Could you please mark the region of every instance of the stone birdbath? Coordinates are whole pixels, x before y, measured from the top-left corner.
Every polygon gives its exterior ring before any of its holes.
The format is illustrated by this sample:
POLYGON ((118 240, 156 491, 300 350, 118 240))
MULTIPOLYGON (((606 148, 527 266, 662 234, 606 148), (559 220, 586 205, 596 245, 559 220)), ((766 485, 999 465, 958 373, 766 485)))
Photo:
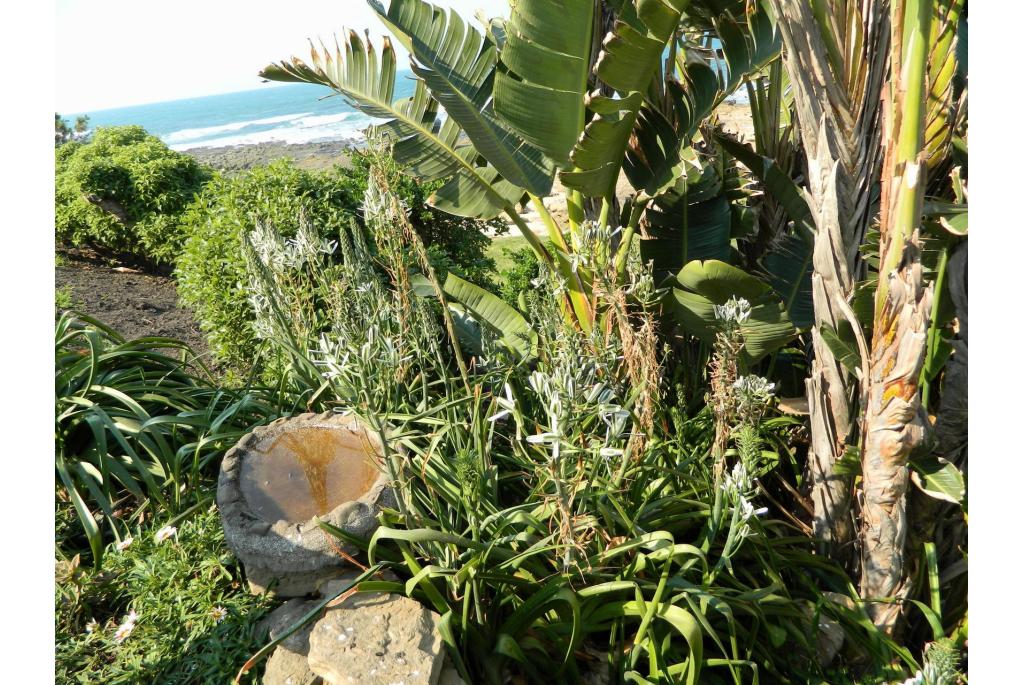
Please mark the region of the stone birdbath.
POLYGON ((282 419, 248 433, 223 457, 216 496, 227 543, 244 564, 252 592, 264 592, 276 580, 275 592, 281 597, 298 597, 317 592, 322 584, 340 576, 350 567, 342 553, 355 556, 359 550, 327 533, 316 524, 318 519, 360 537, 369 537, 378 525, 376 518, 381 506, 394 506, 394 495, 382 470, 383 446, 378 435, 354 417, 327 412, 282 419))

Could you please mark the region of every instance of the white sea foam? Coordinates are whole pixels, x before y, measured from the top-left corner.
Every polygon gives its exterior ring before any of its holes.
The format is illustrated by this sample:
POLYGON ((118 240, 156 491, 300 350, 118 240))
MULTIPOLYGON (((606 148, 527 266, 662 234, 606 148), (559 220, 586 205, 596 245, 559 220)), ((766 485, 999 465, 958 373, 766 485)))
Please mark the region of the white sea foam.
MULTIPOLYGON (((263 126, 300 120, 311 115, 310 111, 266 118, 262 119, 233 122, 227 124, 209 127, 185 129, 167 134, 163 139, 168 143, 181 143, 189 141, 198 141, 202 139, 216 136, 222 133, 228 133, 255 126, 263 126)), ((197 142, 191 146, 198 146, 197 142)))
POLYGON ((242 132, 236 135, 216 136, 205 139, 174 142, 170 147, 176 150, 182 150, 201 147, 208 148, 276 142, 295 144, 347 139, 352 140, 362 139, 363 135, 362 130, 377 121, 357 112, 349 112, 337 114, 312 116, 280 122, 282 125, 260 131, 242 132))
POLYGON ((343 112, 343 113, 324 115, 308 115, 296 120, 293 125, 305 128, 322 126, 336 123, 360 116, 359 112, 343 112))

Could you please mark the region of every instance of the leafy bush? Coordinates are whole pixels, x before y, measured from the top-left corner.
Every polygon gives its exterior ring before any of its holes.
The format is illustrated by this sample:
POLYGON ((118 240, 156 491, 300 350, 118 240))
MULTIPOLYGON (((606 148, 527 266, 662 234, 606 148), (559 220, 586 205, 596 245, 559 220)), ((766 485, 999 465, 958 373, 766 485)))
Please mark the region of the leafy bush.
POLYGON ((220 455, 252 427, 276 418, 282 412, 274 397, 256 390, 241 392, 220 390, 196 373, 194 356, 184 343, 164 338, 144 338, 128 341, 97 321, 65 313, 55 326, 56 442, 55 462, 58 479, 58 501, 73 505, 96 567, 102 563, 104 538, 122 539, 132 517, 144 511, 143 504, 150 502, 162 512, 177 512, 195 502, 195 489, 215 472, 220 455), (183 353, 184 362, 168 355, 170 349, 183 353), (104 523, 109 532, 106 536, 99 526, 104 523))
POLYGON ((340 174, 311 172, 298 169, 285 159, 234 177, 214 176, 182 217, 183 228, 188 236, 176 270, 179 298, 193 310, 216 358, 232 369, 247 371, 259 355, 258 339, 252 327, 253 315, 248 298, 242 253, 242 235, 253 227, 257 220, 268 223, 284 236, 293 237, 302 217, 321 228, 325 234, 336 234, 347 222, 360 199, 352 193, 351 184, 340 174))
MULTIPOLYGON (((271 599, 250 594, 241 579, 241 566, 225 545, 218 511, 204 507, 184 522, 173 521, 161 514, 147 526, 132 527, 126 548, 109 547, 103 571, 84 568, 77 557, 62 560, 57 566, 56 593, 56 683, 229 683, 250 654, 256 651, 265 638, 257 624, 270 607, 271 599), (153 537, 159 525, 175 524, 176 534, 159 543, 153 537), (117 630, 127 623, 131 611, 137 615, 130 630, 117 630)), ((256 682, 255 673, 242 682, 256 682)), ((73 517, 67 506, 62 513, 73 517)))
POLYGON ((173 263, 184 240, 178 217, 209 177, 209 172, 191 157, 171 150, 161 141, 138 126, 99 128, 90 142, 69 142, 56 150, 56 238, 74 245, 86 245, 109 252, 129 254, 163 264, 173 263))
MULTIPOLYGON (((366 187, 369 165, 363 153, 356 151, 351 156, 351 168, 316 173, 296 168, 285 159, 232 178, 217 176, 210 182, 181 219, 188 237, 177 267, 180 298, 194 311, 209 340, 211 352, 231 369, 247 373, 263 355, 255 329, 242 250, 242 236, 261 224, 269 225, 286 240, 294 237, 303 219, 320 234, 332 239, 347 228, 350 219, 361 220, 360 207, 366 187)), ((443 274, 450 270, 467 278, 486 283, 495 264, 485 254, 490 239, 482 232, 487 223, 443 214, 426 206, 425 197, 433 188, 404 178, 397 191, 408 211, 414 228, 426 244, 436 268, 443 274)), ((264 362, 270 378, 277 377, 278 360, 272 357, 264 362)))
POLYGON ((531 282, 538 277, 540 269, 540 262, 532 249, 528 248, 511 249, 505 248, 503 254, 507 267, 499 270, 499 292, 503 299, 510 303, 516 303, 520 294, 532 288, 531 282))

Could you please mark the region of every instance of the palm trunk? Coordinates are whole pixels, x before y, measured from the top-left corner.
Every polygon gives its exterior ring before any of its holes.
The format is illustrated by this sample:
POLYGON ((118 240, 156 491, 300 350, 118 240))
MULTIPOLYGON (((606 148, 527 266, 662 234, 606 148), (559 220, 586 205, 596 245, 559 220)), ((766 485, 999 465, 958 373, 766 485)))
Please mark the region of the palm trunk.
MULTIPOLYGON (((893 5, 890 91, 885 107, 886 153, 882 179, 879 274, 872 339, 865 390, 866 403, 862 428, 862 474, 863 482, 861 594, 868 598, 903 597, 909 590, 904 561, 907 531, 906 492, 909 478, 908 459, 921 444, 930 425, 921 405, 919 381, 926 350, 932 291, 923 281, 918 234, 925 183, 924 123, 931 0, 908 0, 893 5)), ((901 608, 899 603, 873 603, 869 606, 875 624, 891 633, 901 608)))
POLYGON ((814 532, 826 553, 852 563, 854 529, 850 516, 851 486, 849 479, 836 473, 835 466, 855 437, 854 412, 858 384, 841 365, 821 336, 824 325, 836 330, 848 324, 861 343, 864 338, 849 306, 860 265, 858 248, 872 215, 871 194, 880 172, 880 103, 888 52, 888 1, 876 0, 826 8, 835 14, 820 24, 808 0, 771 0, 784 42, 783 59, 792 83, 802 141, 807 161, 808 201, 816 226, 813 262, 812 290, 815 314, 812 342, 814 355, 807 387, 812 439, 808 462, 812 484, 811 496, 814 506, 814 532))

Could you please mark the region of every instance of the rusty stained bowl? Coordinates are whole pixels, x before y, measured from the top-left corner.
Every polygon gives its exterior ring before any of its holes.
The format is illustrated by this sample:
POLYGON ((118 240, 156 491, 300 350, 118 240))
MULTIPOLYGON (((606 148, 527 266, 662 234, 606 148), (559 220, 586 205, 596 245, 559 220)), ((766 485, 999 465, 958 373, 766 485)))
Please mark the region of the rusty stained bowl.
POLYGON ((379 437, 354 417, 325 412, 281 419, 251 432, 226 454, 221 466, 217 496, 227 543, 244 564, 253 590, 262 591, 276 578, 276 592, 282 596, 299 596, 316 591, 320 584, 345 572, 347 565, 339 550, 354 556, 359 550, 325 533, 316 523, 316 518, 361 537, 369 537, 377 527, 376 516, 382 506, 394 506, 394 495, 382 470, 383 447, 379 437))

